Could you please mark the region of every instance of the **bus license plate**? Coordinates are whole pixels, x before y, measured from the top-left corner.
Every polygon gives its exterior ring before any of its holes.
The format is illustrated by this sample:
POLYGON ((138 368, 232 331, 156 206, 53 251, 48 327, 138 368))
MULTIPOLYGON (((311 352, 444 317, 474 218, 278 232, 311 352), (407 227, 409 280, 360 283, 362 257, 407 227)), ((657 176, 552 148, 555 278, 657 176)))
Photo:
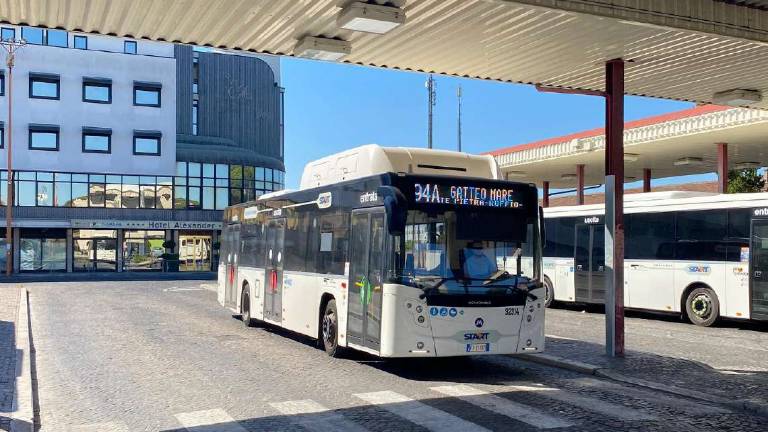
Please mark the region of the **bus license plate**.
POLYGON ((490 350, 490 344, 488 343, 476 343, 474 344, 466 344, 466 352, 489 352, 490 350))

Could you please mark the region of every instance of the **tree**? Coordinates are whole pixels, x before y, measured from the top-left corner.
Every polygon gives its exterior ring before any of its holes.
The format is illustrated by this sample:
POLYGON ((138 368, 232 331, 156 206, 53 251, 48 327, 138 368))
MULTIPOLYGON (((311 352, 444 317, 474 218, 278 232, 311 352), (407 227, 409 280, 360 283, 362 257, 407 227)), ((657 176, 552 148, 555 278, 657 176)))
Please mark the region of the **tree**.
POLYGON ((727 193, 743 193, 758 192, 762 191, 765 186, 765 180, 762 175, 758 174, 757 169, 753 168, 748 169, 734 170, 730 170, 728 174, 728 188, 727 193))

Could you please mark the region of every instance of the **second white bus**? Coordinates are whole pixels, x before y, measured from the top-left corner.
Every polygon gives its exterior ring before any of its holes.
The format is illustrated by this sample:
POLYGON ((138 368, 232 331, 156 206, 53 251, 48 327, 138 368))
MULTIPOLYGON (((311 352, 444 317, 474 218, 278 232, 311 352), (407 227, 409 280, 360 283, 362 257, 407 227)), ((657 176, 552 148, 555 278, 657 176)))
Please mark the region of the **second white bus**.
MULTIPOLYGON (((721 317, 739 319, 768 320, 768 193, 738 194, 718 194, 687 192, 657 192, 628 195, 625 199, 625 271, 624 301, 627 308, 680 313, 699 326, 711 326, 721 317)), ((544 210, 546 233, 543 264, 548 303, 555 301, 599 304, 604 302, 604 204, 548 208, 544 210)))

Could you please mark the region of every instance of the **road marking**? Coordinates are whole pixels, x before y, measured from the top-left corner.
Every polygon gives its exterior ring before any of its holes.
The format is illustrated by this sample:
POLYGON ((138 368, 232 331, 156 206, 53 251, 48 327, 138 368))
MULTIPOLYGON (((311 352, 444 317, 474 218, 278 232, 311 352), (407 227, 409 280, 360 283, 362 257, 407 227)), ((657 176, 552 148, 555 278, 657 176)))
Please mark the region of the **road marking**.
POLYGON ((696 414, 719 414, 732 412, 729 410, 714 406, 665 395, 659 392, 637 388, 591 378, 578 378, 571 381, 580 384, 586 387, 594 387, 602 390, 607 389, 614 391, 617 393, 635 398, 649 401, 655 404, 670 407, 687 413, 696 414))
POLYGON ((107 422, 103 423, 99 423, 84 425, 79 425, 64 430, 71 432, 129 432, 128 426, 123 423, 113 422, 107 422))
POLYGON ((429 430, 443 432, 487 431, 487 429, 445 412, 392 391, 381 391, 376 392, 357 394, 355 396, 373 405, 376 405, 398 416, 406 419, 429 430))
POLYGON ((507 385, 500 388, 504 390, 527 392, 542 392, 543 396, 570 404, 586 410, 596 412, 613 418, 631 421, 638 420, 654 420, 656 417, 628 407, 621 405, 610 403, 580 394, 568 392, 560 389, 538 385, 507 385))
POLYGON ((330 410, 322 405, 312 400, 295 400, 269 404, 283 415, 288 416, 290 421, 303 427, 311 431, 324 432, 329 430, 347 432, 359 432, 368 431, 365 428, 345 418, 340 414, 330 410))
POLYGON ((190 432, 248 432, 222 409, 212 409, 176 414, 175 416, 180 423, 190 432))
POLYGON ((205 289, 200 287, 188 288, 171 287, 169 288, 164 288, 163 291, 168 292, 174 292, 193 291, 200 291, 205 289))
POLYGON ((504 398, 467 385, 457 385, 433 387, 431 389, 442 394, 454 397, 482 408, 497 413, 542 429, 571 427, 574 424, 540 412, 528 406, 511 401, 504 398))

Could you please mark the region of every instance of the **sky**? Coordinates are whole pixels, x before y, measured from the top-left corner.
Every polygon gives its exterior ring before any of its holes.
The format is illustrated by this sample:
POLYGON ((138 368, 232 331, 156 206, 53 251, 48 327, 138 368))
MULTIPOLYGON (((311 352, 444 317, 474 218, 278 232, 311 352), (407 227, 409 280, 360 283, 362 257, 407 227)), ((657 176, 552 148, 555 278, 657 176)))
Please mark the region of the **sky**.
MULTIPOLYGON (((284 57, 281 64, 282 84, 285 89, 285 143, 286 189, 298 188, 303 167, 307 162, 360 145, 374 143, 386 146, 427 147, 427 105, 426 74, 315 61, 284 57)), ((480 153, 514 145, 604 126, 604 102, 602 97, 540 93, 532 86, 435 75, 437 96, 434 111, 434 148, 455 150, 457 145, 457 86, 462 86, 462 151, 480 153)), ((654 115, 690 108, 693 104, 640 97, 627 97, 625 101, 625 120, 629 121, 654 115)))

